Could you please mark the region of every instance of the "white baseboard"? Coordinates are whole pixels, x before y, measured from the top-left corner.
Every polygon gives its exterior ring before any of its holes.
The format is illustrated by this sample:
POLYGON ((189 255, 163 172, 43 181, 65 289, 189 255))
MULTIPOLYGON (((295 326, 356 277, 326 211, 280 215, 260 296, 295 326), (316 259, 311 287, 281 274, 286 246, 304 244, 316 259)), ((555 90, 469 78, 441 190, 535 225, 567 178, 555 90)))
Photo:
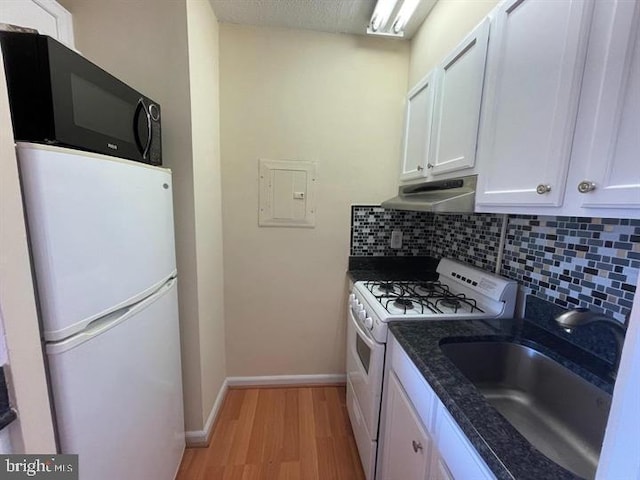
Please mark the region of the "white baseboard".
POLYGON ((236 377, 227 377, 226 381, 228 387, 251 386, 274 386, 297 385, 310 385, 337 384, 346 382, 346 374, 316 374, 314 375, 291 375, 236 377))
POLYGON ((204 447, 208 446, 212 430, 213 425, 221 407, 227 391, 228 389, 228 379, 225 378, 206 421, 203 430, 191 431, 185 431, 185 441, 187 447, 204 447))

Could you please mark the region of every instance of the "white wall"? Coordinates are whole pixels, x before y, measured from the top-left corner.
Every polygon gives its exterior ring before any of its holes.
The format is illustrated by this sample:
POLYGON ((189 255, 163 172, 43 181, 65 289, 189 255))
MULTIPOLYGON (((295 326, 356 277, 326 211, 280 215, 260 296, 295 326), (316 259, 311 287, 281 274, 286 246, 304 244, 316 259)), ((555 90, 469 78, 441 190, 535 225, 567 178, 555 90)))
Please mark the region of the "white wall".
POLYGON ((4 71, 0 55, 0 141, 0 306, 9 357, 9 365, 7 369, 7 379, 14 397, 12 402, 19 407, 17 424, 11 425, 11 449, 17 453, 47 453, 56 451, 52 419, 49 403, 35 300, 17 166, 4 71))
POLYGON ((199 324, 199 339, 201 363, 200 378, 202 400, 203 422, 206 420, 226 376, 224 315, 221 186, 219 118, 219 58, 218 22, 208 0, 187 0, 188 42, 194 184, 199 324))
POLYGON ((379 203, 396 191, 404 99, 406 93, 409 45, 404 42, 305 31, 222 24, 220 28, 221 119, 226 338, 228 374, 234 376, 344 373, 345 329, 345 273, 348 267, 350 203, 379 203), (258 228, 258 159, 316 161, 318 166, 316 228, 258 228))
MULTIPOLYGON (((212 48, 211 55, 215 57, 215 22, 209 13, 208 0, 190 0, 188 9, 186 0, 142 0, 136 1, 60 0, 73 15, 76 47, 87 57, 108 71, 160 103, 162 108, 163 163, 173 171, 176 247, 179 281, 179 303, 186 430, 201 430, 211 407, 210 403, 220 376, 224 371, 221 318, 220 286, 221 266, 221 245, 216 233, 220 228, 215 212, 216 206, 217 159, 207 135, 215 139, 215 122, 208 122, 206 136, 198 126, 192 131, 192 122, 207 107, 213 108, 208 117, 217 115, 215 106, 216 88, 202 97, 203 88, 196 78, 192 84, 189 75, 190 62, 198 57, 189 58, 189 46, 195 50, 212 48), (197 29, 193 35, 188 35, 188 23, 197 29), (213 214, 204 213, 210 206, 213 214)), ((211 67, 194 65, 211 78, 216 77, 211 67)))
POLYGON ((499 0, 439 0, 434 7, 414 37, 411 42, 411 53, 408 89, 412 88, 429 70, 439 63, 497 4, 499 0))

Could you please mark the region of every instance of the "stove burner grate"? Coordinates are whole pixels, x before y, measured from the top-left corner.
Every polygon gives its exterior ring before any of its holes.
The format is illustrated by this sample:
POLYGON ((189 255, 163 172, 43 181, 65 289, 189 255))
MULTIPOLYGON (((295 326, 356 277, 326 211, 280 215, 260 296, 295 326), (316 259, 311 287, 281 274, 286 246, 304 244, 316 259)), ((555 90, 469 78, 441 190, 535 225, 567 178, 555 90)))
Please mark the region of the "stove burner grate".
POLYGON ((430 313, 435 314, 439 313, 432 305, 430 302, 421 297, 415 296, 398 296, 390 295, 383 298, 378 298, 378 300, 385 308, 389 313, 398 314, 397 309, 401 310, 403 314, 407 314, 410 309, 421 314, 430 313))
POLYGON ((399 298, 395 299, 393 303, 395 307, 403 309, 406 311, 414 308, 413 302, 409 299, 400 297, 402 298, 399 298))
POLYGON ((464 306, 468 308, 470 313, 477 312, 484 313, 484 311, 478 307, 475 299, 467 297, 463 294, 451 294, 435 300, 435 307, 439 313, 447 313, 442 311, 440 307, 447 309, 452 309, 454 314, 457 313, 460 308, 464 306))
POLYGON ((391 293, 395 291, 395 286, 393 283, 387 282, 389 283, 385 282, 377 285, 379 290, 385 293, 391 293))
POLYGON ((433 282, 427 282, 425 283, 421 283, 416 286, 416 290, 423 290, 427 292, 432 292, 436 291, 436 289, 437 285, 433 282))
POLYGON ((461 308, 469 313, 477 312, 484 313, 477 305, 476 301, 472 298, 467 297, 463 294, 453 294, 447 285, 437 281, 416 282, 398 281, 394 282, 376 281, 365 282, 366 287, 390 314, 394 308, 402 310, 405 314, 410 310, 420 313, 444 314, 453 312, 457 313, 461 308))
POLYGON ((448 308, 453 308, 458 309, 461 305, 461 304, 460 300, 454 297, 446 297, 439 301, 442 306, 448 308))

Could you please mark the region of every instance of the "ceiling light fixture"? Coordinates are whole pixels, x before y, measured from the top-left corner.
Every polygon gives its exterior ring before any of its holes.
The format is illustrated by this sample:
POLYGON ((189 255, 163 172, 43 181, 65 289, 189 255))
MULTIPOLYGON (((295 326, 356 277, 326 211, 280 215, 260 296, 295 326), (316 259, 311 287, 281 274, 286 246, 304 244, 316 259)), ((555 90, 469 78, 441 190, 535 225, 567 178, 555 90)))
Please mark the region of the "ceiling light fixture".
POLYGON ((421 0, 378 0, 367 29, 367 33, 373 35, 400 37, 404 37, 404 28, 415 11, 420 1, 421 0), (393 21, 389 20, 393 17, 393 21))
POLYGON ((399 34, 404 32, 404 28, 414 13, 418 5, 420 0, 404 0, 401 7, 392 24, 392 30, 395 34, 399 34))
POLYGON ((382 34, 385 29, 398 0, 378 0, 371 18, 367 32, 373 34, 382 34))

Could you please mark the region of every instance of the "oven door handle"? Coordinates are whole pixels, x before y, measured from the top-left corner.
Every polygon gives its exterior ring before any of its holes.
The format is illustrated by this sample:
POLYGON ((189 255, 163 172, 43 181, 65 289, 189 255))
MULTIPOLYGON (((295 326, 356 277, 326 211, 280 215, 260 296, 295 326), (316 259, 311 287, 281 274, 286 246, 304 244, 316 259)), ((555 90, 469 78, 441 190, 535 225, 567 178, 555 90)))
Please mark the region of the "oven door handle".
POLYGON ((355 327, 356 333, 366 344, 372 350, 379 345, 368 332, 365 331, 360 325, 355 317, 350 307, 348 310, 349 312, 350 320, 355 327))

